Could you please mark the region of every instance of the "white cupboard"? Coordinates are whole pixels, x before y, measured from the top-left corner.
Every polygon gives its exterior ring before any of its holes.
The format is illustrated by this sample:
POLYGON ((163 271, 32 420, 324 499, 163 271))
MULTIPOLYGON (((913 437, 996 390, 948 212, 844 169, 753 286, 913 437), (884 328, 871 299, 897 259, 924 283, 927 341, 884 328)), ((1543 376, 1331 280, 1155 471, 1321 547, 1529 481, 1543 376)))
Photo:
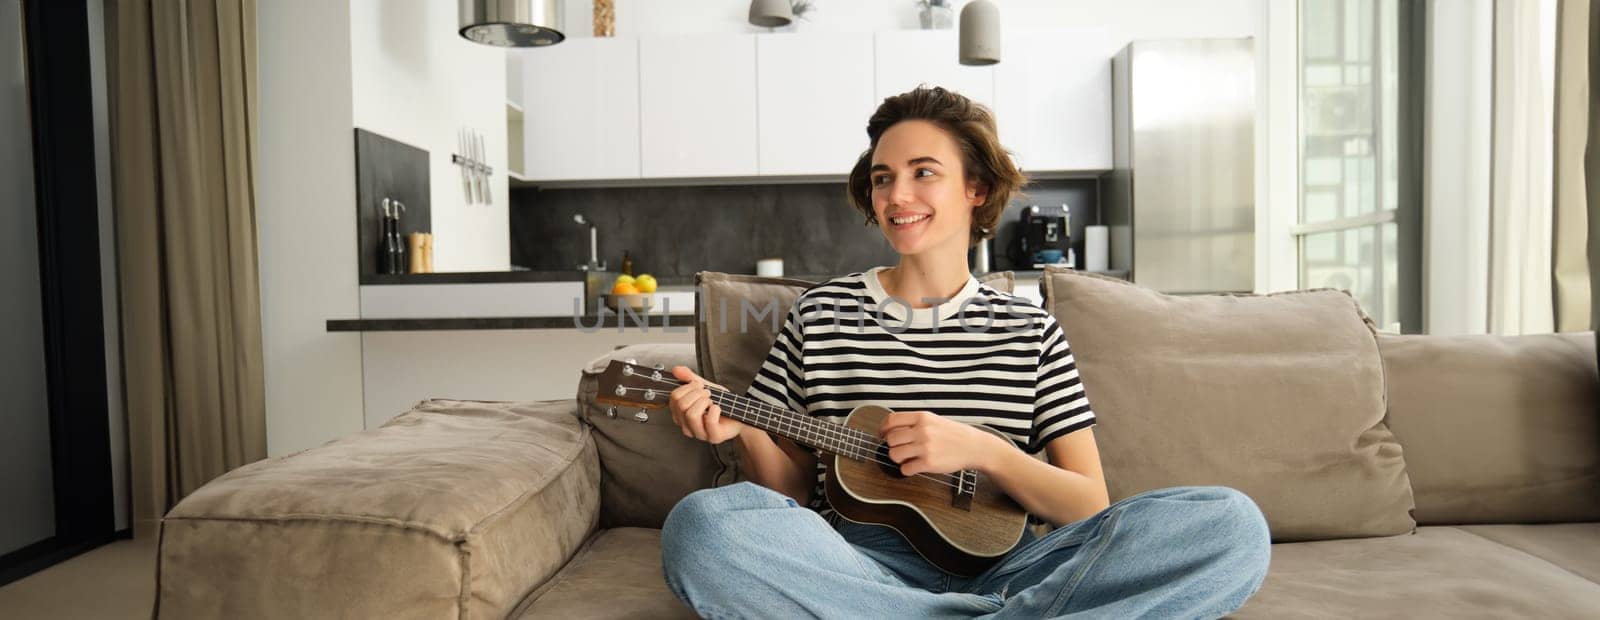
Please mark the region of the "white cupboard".
POLYGON ((1003 36, 1002 62, 995 66, 995 96, 997 122, 1002 143, 1016 154, 1019 166, 1025 171, 1100 171, 1112 168, 1111 105, 1111 64, 1105 50, 1114 48, 1104 30, 1087 28, 1070 30, 1024 31, 1003 36))
POLYGON ((940 86, 959 93, 992 109, 994 103, 995 87, 993 66, 966 66, 959 64, 957 31, 952 30, 898 31, 875 33, 875 102, 914 89, 919 85, 940 86))
POLYGON ((1013 151, 1024 172, 1098 173, 1112 168, 1110 51, 1120 47, 1100 28, 1006 32, 1001 64, 983 67, 960 66, 956 31, 899 31, 872 33, 789 33, 685 35, 636 38, 572 38, 554 47, 514 51, 521 66, 519 92, 507 96, 525 109, 521 141, 526 178, 533 182, 602 182, 624 180, 844 176, 868 144, 864 125, 881 100, 924 84, 947 87, 995 110, 1002 143, 1013 151))
POLYGON ((643 176, 647 178, 753 176, 758 174, 755 37, 751 35, 699 35, 671 37, 647 37, 639 40, 640 141, 643 176))
POLYGON ((873 36, 869 33, 805 34, 782 33, 757 35, 757 109, 759 120, 759 175, 846 175, 869 143, 864 128, 878 101, 874 96, 874 57, 873 36))
POLYGON ((511 52, 519 55, 523 73, 521 101, 523 109, 523 177, 535 181, 639 178, 641 172, 640 163, 639 52, 637 40, 620 38, 570 38, 559 45, 511 52))

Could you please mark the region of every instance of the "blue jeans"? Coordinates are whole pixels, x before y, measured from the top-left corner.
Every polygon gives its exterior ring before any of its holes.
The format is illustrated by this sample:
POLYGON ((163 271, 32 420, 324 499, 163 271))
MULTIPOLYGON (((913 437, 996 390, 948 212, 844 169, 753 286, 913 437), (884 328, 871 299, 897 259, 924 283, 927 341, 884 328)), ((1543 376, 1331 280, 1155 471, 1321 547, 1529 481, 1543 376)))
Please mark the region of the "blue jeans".
POLYGON ((1016 548, 984 573, 969 579, 949 574, 924 561, 895 531, 882 526, 851 523, 841 518, 837 527, 782 494, 750 482, 692 492, 673 508, 662 529, 662 555, 665 580, 675 595, 706 618, 801 617, 841 618, 990 616, 997 618, 1089 617, 1211 618, 1239 609, 1260 586, 1268 569, 1270 546, 1267 524, 1257 506, 1246 495, 1227 487, 1176 487, 1145 492, 1116 502, 1098 514, 1035 538, 1030 531, 1016 548))

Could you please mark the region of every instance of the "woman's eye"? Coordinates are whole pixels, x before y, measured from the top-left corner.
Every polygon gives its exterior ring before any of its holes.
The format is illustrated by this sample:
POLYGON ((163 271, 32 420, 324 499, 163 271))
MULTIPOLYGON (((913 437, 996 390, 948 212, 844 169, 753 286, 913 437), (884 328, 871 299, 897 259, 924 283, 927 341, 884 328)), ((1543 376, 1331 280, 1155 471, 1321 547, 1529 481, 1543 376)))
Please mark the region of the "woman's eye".
POLYGON ((933 173, 932 169, 926 168, 919 168, 916 172, 917 176, 923 176, 922 173, 926 172, 930 177, 933 173))
POLYGON ((871 182, 874 187, 880 187, 884 186, 887 182, 889 177, 885 175, 874 176, 871 182))

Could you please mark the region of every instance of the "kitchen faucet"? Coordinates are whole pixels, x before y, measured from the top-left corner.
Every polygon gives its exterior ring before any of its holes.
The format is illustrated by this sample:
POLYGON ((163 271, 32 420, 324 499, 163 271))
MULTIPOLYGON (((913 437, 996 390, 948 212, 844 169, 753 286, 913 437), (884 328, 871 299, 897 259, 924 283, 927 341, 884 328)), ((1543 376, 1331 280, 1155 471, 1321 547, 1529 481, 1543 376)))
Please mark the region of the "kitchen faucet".
POLYGON ((590 254, 589 263, 577 266, 579 270, 588 271, 605 271, 605 263, 598 260, 597 235, 597 227, 594 222, 585 217, 583 214, 575 214, 572 219, 580 225, 586 225, 589 227, 590 239, 590 254))

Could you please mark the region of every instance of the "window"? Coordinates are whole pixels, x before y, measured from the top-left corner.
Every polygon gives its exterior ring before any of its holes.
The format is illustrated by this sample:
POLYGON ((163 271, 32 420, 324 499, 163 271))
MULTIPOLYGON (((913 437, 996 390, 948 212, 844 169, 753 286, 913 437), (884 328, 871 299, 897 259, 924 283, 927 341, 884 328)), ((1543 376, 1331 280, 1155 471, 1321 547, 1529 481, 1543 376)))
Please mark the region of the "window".
POLYGON ((1421 0, 1300 0, 1300 167, 1299 224, 1293 228, 1299 251, 1299 285, 1303 288, 1327 287, 1348 290, 1383 331, 1409 332, 1420 330, 1420 134, 1421 0))

